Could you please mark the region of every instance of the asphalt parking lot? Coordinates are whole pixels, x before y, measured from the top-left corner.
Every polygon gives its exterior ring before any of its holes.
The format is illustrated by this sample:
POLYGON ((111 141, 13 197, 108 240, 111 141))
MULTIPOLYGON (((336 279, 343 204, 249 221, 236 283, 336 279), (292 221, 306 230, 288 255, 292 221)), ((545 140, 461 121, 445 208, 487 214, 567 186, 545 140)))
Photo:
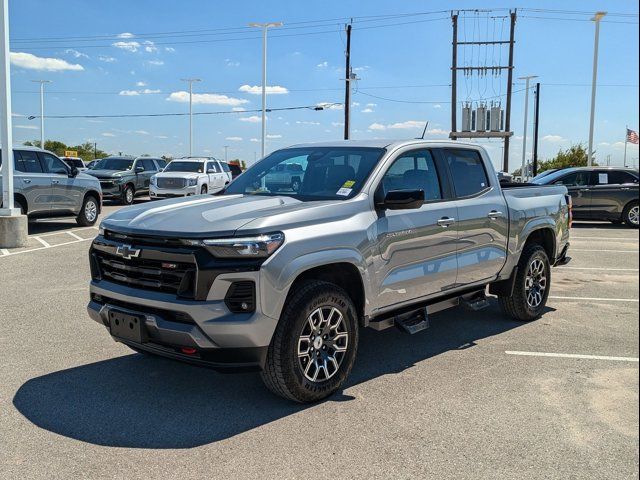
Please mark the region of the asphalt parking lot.
MULTIPOLYGON (((78 228, 72 219, 31 224, 29 248, 0 252, 0 478, 411 478, 638 478, 638 339, 639 231, 604 223, 578 223, 572 233, 571 264, 553 270, 551 298, 541 320, 521 325, 502 315, 494 301, 491 308, 475 313, 459 308, 433 316, 431 328, 411 337, 394 329, 382 332, 364 331, 352 377, 342 393, 314 406, 293 405, 266 392, 257 374, 227 375, 137 354, 112 341, 105 330, 86 315, 89 274, 87 250, 96 228, 78 228)), ((121 207, 107 206, 105 214, 121 207)))

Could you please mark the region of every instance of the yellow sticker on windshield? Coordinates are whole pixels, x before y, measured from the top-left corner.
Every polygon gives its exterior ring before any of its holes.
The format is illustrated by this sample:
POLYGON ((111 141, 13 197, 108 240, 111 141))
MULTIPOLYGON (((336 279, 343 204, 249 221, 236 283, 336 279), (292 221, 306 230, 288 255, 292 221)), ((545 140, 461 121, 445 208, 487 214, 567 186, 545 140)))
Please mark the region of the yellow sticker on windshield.
POLYGON ((346 181, 343 185, 343 188, 349 188, 353 187, 353 186, 356 182, 352 180, 348 180, 350 181, 346 181))

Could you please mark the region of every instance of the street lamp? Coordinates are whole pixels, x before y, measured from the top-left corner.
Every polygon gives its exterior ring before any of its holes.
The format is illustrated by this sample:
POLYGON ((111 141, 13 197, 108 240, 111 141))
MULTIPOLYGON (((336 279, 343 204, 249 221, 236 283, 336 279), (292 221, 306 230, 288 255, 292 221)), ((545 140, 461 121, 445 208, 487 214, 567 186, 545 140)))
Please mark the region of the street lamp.
POLYGON ((283 26, 282 22, 269 22, 267 23, 250 23, 249 26, 263 29, 262 30, 263 45, 262 86, 262 122, 261 129, 261 157, 264 158, 265 154, 266 128, 266 99, 267 65, 267 32, 269 28, 275 28, 283 26))
POLYGON ((517 79, 526 81, 525 94, 524 121, 523 145, 522 156, 521 177, 524 184, 525 178, 526 156, 527 135, 528 123, 529 89, 531 79, 538 78, 534 75, 529 75, 531 76, 520 77, 517 79))
POLYGON ((600 20, 608 13, 600 11, 595 13, 594 17, 591 20, 595 22, 594 54, 593 62, 592 85, 590 121, 589 137, 588 152, 588 166, 592 166, 593 162, 593 142, 594 124, 595 110, 596 90, 597 76, 598 56, 599 40, 600 20))
POLYGON ((40 142, 40 146, 43 150, 45 148, 44 121, 44 85, 47 83, 53 83, 49 80, 32 80, 32 82, 40 84, 40 138, 41 138, 40 142))
POLYGON ((193 142, 193 133, 192 112, 192 107, 193 85, 194 82, 200 82, 202 79, 194 78, 184 78, 180 80, 189 83, 189 156, 192 156, 193 142))
POLYGON ((227 163, 228 155, 228 151, 229 145, 224 145, 224 159, 225 163, 227 163))

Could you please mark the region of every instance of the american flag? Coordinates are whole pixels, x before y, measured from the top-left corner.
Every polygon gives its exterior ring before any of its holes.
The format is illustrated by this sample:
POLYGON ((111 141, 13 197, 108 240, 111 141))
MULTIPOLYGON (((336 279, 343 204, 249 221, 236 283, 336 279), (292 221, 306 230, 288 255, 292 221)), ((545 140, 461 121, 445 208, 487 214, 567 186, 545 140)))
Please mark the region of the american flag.
POLYGON ((633 130, 627 128, 627 136, 626 138, 629 143, 635 144, 639 144, 639 136, 637 132, 633 130))

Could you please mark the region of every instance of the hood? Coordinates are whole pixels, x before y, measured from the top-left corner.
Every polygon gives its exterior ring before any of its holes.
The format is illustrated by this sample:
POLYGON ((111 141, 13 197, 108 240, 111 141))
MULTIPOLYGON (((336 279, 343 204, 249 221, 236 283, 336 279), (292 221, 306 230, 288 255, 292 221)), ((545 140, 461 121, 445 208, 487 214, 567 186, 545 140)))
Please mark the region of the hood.
POLYGON ((86 171, 86 173, 93 176, 97 178, 112 178, 122 176, 130 173, 129 171, 111 170, 99 170, 91 169, 86 171))

